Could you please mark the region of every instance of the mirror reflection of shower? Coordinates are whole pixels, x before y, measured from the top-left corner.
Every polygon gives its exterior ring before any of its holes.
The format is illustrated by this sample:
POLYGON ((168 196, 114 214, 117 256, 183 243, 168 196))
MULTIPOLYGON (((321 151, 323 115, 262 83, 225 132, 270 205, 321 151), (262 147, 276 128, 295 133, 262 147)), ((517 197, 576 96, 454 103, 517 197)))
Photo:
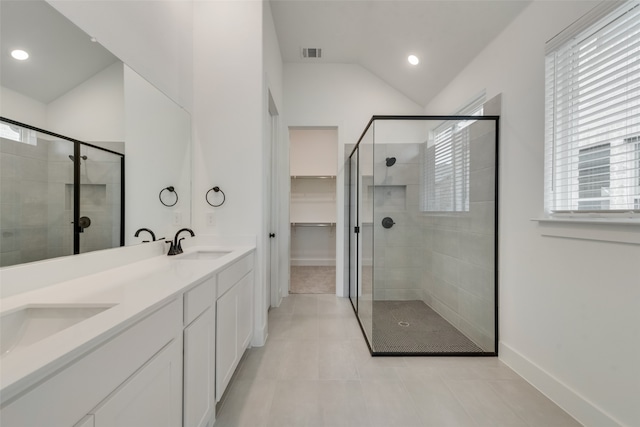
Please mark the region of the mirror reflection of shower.
POLYGON ((0 180, 3 192, 0 196, 0 216, 2 220, 0 235, 2 246, 0 253, 0 267, 9 266, 120 246, 124 245, 123 210, 124 154, 124 142, 95 142, 105 147, 79 141, 0 116, 0 180), (91 227, 84 221, 82 217, 91 218, 91 227), (76 195, 80 195, 77 206, 76 195))

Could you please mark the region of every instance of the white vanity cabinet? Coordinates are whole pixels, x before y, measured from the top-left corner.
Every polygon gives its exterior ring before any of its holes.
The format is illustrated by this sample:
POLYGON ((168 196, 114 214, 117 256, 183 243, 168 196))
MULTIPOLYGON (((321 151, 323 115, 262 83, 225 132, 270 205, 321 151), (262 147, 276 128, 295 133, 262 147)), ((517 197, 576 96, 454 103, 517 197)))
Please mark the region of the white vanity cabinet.
POLYGON ((93 412, 94 418, 94 427, 123 427, 127 426, 146 427, 172 427, 180 425, 182 412, 181 398, 182 356, 181 346, 178 340, 173 340, 98 406, 93 412))
POLYGON ((203 427, 213 420, 215 413, 215 304, 216 280, 213 276, 184 294, 184 322, 185 326, 183 338, 184 354, 183 427, 203 427))
POLYGON ((249 346, 253 331, 253 253, 240 259, 222 271, 218 275, 218 291, 216 305, 216 356, 215 360, 216 366, 216 401, 220 401, 225 390, 244 352, 249 346))
POLYGON ((0 412, 0 425, 7 427, 41 426, 56 427, 82 426, 111 427, 135 426, 139 427, 180 426, 182 415, 182 330, 183 311, 182 296, 171 301, 67 365, 23 394, 3 406, 0 412))

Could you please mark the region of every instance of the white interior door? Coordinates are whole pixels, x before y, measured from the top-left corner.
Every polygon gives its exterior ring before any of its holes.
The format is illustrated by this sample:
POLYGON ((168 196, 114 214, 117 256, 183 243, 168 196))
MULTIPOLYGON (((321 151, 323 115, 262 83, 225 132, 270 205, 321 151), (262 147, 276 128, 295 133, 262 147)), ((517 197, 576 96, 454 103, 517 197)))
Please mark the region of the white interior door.
POLYGON ((267 177, 268 194, 267 207, 267 222, 269 229, 269 238, 267 259, 268 267, 268 271, 266 275, 266 309, 272 306, 278 306, 280 301, 279 280, 279 267, 278 222, 279 215, 278 156, 278 130, 279 118, 276 106, 269 92, 269 114, 268 121, 269 149, 269 155, 267 177))

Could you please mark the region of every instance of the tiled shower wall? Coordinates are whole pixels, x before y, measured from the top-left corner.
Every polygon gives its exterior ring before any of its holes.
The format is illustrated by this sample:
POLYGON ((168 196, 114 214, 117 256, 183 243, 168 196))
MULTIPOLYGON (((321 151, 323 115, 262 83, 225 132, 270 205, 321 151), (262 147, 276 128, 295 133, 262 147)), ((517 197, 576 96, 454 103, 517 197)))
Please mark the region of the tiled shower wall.
MULTIPOLYGON (((420 210, 420 170, 426 144, 376 144, 375 149, 374 179, 363 178, 363 206, 373 206, 374 280, 373 299, 378 300, 422 300, 485 350, 494 351, 495 322, 494 283, 495 189, 495 123, 491 121, 477 121, 469 127, 470 139, 469 212, 427 213, 420 210), (384 217, 390 217, 395 223, 390 229, 382 228, 381 223, 384 217), (386 157, 396 157, 396 163, 388 168, 385 163, 386 157)), ((365 219, 363 234, 363 247, 369 247, 372 232, 365 219)))
POLYGON ((47 257, 47 229, 48 153, 46 144, 39 143, 34 146, 6 139, 0 137, 0 187, 0 266, 12 265, 17 263, 34 261, 43 259, 47 257))
POLYGON ((486 351, 494 351, 495 339, 495 255, 495 123, 491 121, 478 121, 470 126, 470 145, 469 212, 454 213, 450 215, 423 215, 422 222, 426 236, 425 241, 423 287, 424 291, 423 300, 442 316, 486 351))
MULTIPOLYGON (((419 300, 423 298, 422 277, 424 273, 426 235, 420 222, 419 207, 421 144, 416 143, 408 144, 375 144, 374 153, 374 175, 373 180, 363 180, 363 205, 373 206, 374 254, 374 300, 419 300), (395 223, 389 230, 381 226, 382 222, 385 217, 391 218, 395 223), (386 166, 386 157, 396 157, 396 163, 391 167, 386 166)), ((369 230, 364 226, 365 233, 369 230)))

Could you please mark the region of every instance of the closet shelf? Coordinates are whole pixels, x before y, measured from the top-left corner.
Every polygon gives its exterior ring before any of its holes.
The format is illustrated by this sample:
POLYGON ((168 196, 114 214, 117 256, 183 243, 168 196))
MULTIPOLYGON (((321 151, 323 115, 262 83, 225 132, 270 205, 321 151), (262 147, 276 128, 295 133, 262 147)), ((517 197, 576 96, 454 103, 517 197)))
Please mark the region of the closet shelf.
POLYGON ((293 175, 292 174, 291 179, 336 179, 336 175, 293 175))

